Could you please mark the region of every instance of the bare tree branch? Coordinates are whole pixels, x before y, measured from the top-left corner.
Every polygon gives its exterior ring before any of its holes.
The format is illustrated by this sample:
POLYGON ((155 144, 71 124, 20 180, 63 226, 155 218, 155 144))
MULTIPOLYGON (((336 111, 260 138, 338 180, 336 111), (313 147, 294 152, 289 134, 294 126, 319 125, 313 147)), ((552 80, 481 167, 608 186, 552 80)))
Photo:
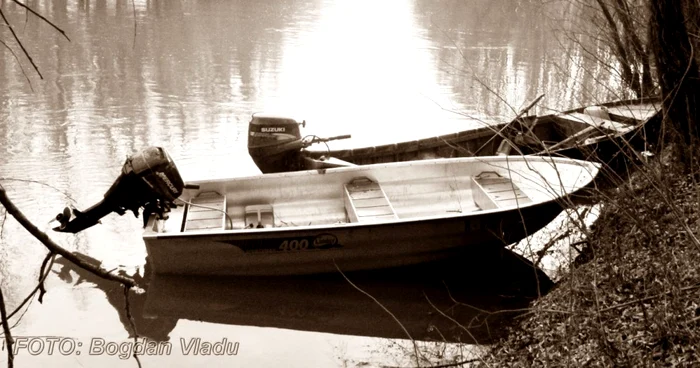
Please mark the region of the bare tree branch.
POLYGON ((71 194, 52 185, 40 181, 29 179, 24 179, 8 177, 0 177, 0 181, 12 181, 26 183, 36 184, 47 187, 54 190, 59 193, 66 197, 70 202, 74 204, 78 202, 71 196, 71 194))
MULTIPOLYGON (((125 286, 124 290, 125 304, 125 309, 126 317, 130 325, 134 332, 134 342, 136 345, 138 338, 138 332, 136 328, 136 325, 131 314, 129 300, 129 294, 130 288, 125 286)), ((139 368, 143 367, 142 366, 137 354, 137 350, 135 348, 132 355, 136 362, 139 368)))
POLYGON ((28 59, 41 79, 43 79, 43 77, 39 70, 37 66, 34 62, 32 58, 27 51, 21 41, 18 37, 13 28, 5 16, 4 12, 0 8, 0 15, 5 23, 9 28, 9 29, 17 43, 18 43, 24 54, 28 59))
MULTIPOLYGON (((40 276, 40 281, 35 287, 16 308, 8 316, 8 318, 12 318, 16 314, 27 304, 40 289, 40 286, 50 274, 50 270, 53 265, 54 261, 54 257, 51 257, 46 269, 40 276)), ((21 315, 20 318, 21 320, 21 315)))
POLYGON ((133 14, 134 22, 134 35, 133 39, 132 48, 135 48, 136 39, 137 35, 137 25, 136 12, 135 1, 133 0, 131 1, 132 5, 133 14))
POLYGON ((104 279, 118 282, 127 287, 138 287, 135 280, 131 278, 119 275, 112 274, 83 260, 54 242, 43 232, 27 219, 24 215, 12 202, 8 197, 4 187, 0 186, 0 202, 7 210, 26 230, 41 242, 52 252, 62 256, 76 265, 104 279))
POLYGON ((22 66, 19 59, 15 53, 4 41, 0 40, 0 43, 6 47, 7 49, 13 56, 17 62, 23 75, 27 81, 29 85, 32 92, 34 92, 33 85, 32 87, 31 81, 26 73, 26 72, 22 66))
POLYGON ((607 4, 602 0, 596 0, 601 9, 609 27, 611 40, 615 46, 616 54, 620 59, 620 66, 622 69, 622 78, 629 84, 631 89, 640 97, 642 92, 638 79, 630 67, 632 64, 626 48, 620 38, 620 32, 607 4))
POLYGON ((4 299, 1 286, 0 289, 0 316, 1 316, 6 345, 8 356, 8 362, 7 364, 8 368, 12 368, 13 366, 14 355, 13 354, 13 341, 9 325, 9 321, 7 315, 5 307, 4 299))
POLYGON ((624 32, 624 36, 628 39, 632 46, 632 49, 641 63, 642 69, 640 73, 642 78, 642 93, 649 93, 653 87, 651 76, 650 60, 649 55, 636 32, 634 27, 632 18, 633 14, 629 6, 625 0, 615 0, 617 4, 616 11, 621 22, 624 32))
POLYGON ((41 19, 45 22, 50 25, 65 37, 70 43, 70 39, 64 31, 46 18, 32 9, 26 5, 22 3, 17 0, 13 0, 13 2, 24 8, 28 11, 41 19))
POLYGON ((55 255, 54 253, 50 251, 45 258, 40 268, 39 278, 38 282, 38 286, 40 294, 38 299, 40 303, 43 303, 43 296, 45 295, 46 291, 44 284, 45 277, 44 276, 47 264, 48 264, 50 260, 52 265, 55 255))

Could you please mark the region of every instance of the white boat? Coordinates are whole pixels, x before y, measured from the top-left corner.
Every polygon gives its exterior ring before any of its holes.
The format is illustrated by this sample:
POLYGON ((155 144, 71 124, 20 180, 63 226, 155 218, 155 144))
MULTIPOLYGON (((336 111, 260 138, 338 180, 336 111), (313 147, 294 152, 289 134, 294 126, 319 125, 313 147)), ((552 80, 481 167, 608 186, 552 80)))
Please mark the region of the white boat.
POLYGON ((194 189, 184 189, 165 220, 151 215, 143 234, 149 261, 155 273, 195 275, 282 275, 364 270, 402 266, 445 258, 465 247, 488 244, 500 246, 521 240, 549 223, 566 205, 566 198, 591 183, 599 168, 598 164, 565 158, 514 156, 498 156, 427 160, 262 175, 190 183, 194 189))
POLYGON ((403 266, 450 257, 466 247, 489 245, 500 246, 516 242, 542 228, 567 206, 571 195, 592 184, 601 164, 565 158, 538 156, 499 156, 440 159, 333 168, 184 183, 170 155, 161 147, 149 147, 127 158, 119 176, 99 202, 84 211, 66 208, 55 217, 59 224, 54 231, 77 233, 97 224, 101 218, 114 211, 121 215, 130 209, 136 216, 142 208, 145 230, 143 237, 154 273, 196 275, 283 275, 365 270, 403 266))

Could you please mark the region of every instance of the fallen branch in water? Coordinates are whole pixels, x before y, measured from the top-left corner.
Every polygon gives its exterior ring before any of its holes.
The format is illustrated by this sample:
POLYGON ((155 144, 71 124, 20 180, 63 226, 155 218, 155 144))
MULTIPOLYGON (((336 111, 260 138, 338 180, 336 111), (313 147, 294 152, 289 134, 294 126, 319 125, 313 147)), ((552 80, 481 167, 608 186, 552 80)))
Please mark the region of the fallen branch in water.
MULTIPOLYGON (((126 313, 126 317, 130 325, 134 332, 134 336, 133 339, 135 344, 137 344, 139 336, 137 330, 136 325, 130 311, 129 298, 129 289, 124 287, 125 306, 124 308, 126 313)), ((136 362, 138 367, 142 368, 140 360, 138 357, 137 350, 133 349, 132 356, 136 362)))
POLYGON ((13 367, 13 361, 14 357, 13 352, 13 341, 9 325, 9 321, 7 317, 2 289, 0 287, 0 315, 2 319, 2 324, 6 343, 8 358, 8 367, 11 368, 13 367))
POLYGON ((35 287, 15 309, 8 315, 8 319, 12 318, 15 314, 19 313, 22 308, 29 303, 36 293, 40 292, 39 302, 43 304, 43 294, 46 292, 43 289, 43 284, 47 277, 49 276, 51 267, 52 267, 54 260, 54 255, 50 251, 45 259, 45 263, 47 259, 46 267, 44 267, 40 270, 39 281, 35 287))
POLYGON ((24 215, 12 202, 9 198, 3 186, 0 184, 0 202, 6 208, 7 212, 13 216, 25 229, 42 243, 51 252, 60 255, 77 266, 103 279, 119 282, 128 288, 139 287, 135 280, 131 278, 119 275, 112 274, 101 268, 93 265, 81 259, 71 252, 62 247, 49 238, 48 235, 40 230, 29 220, 24 215))

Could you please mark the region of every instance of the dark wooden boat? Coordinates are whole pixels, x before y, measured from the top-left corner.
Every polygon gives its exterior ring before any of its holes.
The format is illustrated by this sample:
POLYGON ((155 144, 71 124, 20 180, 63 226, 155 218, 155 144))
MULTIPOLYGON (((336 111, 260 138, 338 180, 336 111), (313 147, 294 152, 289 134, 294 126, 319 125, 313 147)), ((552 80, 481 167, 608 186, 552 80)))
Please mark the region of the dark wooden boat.
POLYGON ((332 140, 349 138, 349 135, 326 138, 302 138, 299 127, 306 124, 285 117, 261 114, 254 114, 249 125, 248 149, 253 160, 263 173, 292 171, 426 159, 513 154, 529 154, 550 155, 595 161, 611 168, 614 174, 634 154, 629 150, 642 151, 647 149, 648 137, 656 136, 656 131, 660 125, 660 100, 651 98, 619 101, 593 106, 588 106, 559 113, 539 116, 523 116, 540 99, 538 98, 519 114, 517 118, 510 122, 428 138, 391 144, 340 150, 329 150, 323 143, 332 140))

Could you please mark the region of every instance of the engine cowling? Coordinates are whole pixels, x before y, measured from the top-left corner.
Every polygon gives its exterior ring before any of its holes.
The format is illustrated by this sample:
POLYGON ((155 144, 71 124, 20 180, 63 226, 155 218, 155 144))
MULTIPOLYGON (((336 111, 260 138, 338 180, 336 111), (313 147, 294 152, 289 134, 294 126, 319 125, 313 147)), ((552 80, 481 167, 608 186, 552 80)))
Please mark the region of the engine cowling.
POLYGON ((145 221, 152 212, 162 215, 174 206, 174 200, 181 195, 185 187, 184 182, 174 162, 165 149, 158 147, 148 147, 137 153, 128 157, 122 168, 122 172, 105 194, 103 200, 84 211, 67 209, 57 215, 56 220, 61 224, 53 229, 62 232, 76 233, 97 224, 101 218, 112 212, 122 215, 129 209, 138 217, 138 211, 143 208, 145 221))
POLYGON ((275 115, 256 113, 252 117, 249 123, 248 146, 249 154, 262 173, 269 173, 300 170, 301 162, 301 150, 305 145, 300 134, 300 125, 304 127, 305 123, 291 118, 275 115))

